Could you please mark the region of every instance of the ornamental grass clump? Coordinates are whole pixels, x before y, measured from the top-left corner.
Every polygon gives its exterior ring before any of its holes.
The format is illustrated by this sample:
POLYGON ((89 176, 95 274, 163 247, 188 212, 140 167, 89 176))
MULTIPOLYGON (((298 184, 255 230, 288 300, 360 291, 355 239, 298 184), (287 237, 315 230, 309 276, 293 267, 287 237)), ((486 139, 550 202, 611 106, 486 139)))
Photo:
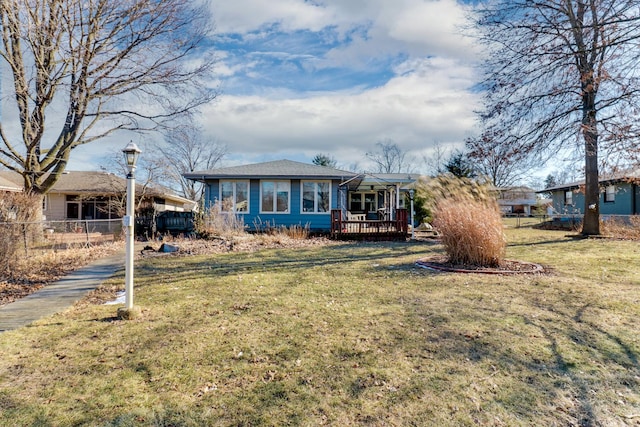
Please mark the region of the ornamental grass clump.
POLYGON ((200 237, 207 239, 215 238, 223 236, 226 237, 244 235, 246 228, 243 219, 238 215, 233 212, 233 207, 231 201, 223 201, 225 202, 215 201, 217 202, 196 219, 195 225, 196 231, 200 237))
POLYGON ((42 204, 42 198, 20 192, 0 193, 0 275, 15 268, 15 263, 20 261, 20 257, 29 257, 29 247, 36 241, 42 238, 42 227, 37 223, 39 208, 42 204))
POLYGON ((488 187, 471 180, 458 178, 450 176, 442 176, 430 182, 430 192, 433 198, 434 212, 434 225, 440 234, 450 263, 488 267, 497 267, 503 263, 506 249, 506 241, 504 233, 501 212, 495 196, 491 192, 488 187))

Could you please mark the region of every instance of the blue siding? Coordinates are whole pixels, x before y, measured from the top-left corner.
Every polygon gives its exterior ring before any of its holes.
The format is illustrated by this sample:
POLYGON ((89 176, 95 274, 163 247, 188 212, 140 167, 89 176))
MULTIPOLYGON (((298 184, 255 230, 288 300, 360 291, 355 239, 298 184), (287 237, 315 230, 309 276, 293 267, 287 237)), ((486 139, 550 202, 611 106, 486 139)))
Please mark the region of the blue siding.
POLYGON ((601 195, 600 203, 601 201, 600 210, 601 214, 610 215, 628 215, 633 214, 633 192, 632 185, 628 183, 620 183, 615 185, 616 189, 615 198, 615 202, 604 202, 604 191, 601 195))
MULTIPOLYGON (((330 231, 330 226, 331 216, 330 212, 313 214, 301 212, 301 179, 290 179, 290 213, 260 213, 260 184, 261 180, 257 179, 250 180, 249 201, 249 212, 244 214, 238 214, 243 220, 249 230, 254 230, 258 227, 274 226, 279 227, 283 226, 288 227, 293 225, 308 226, 311 231, 330 231)), ((205 199, 208 207, 213 206, 220 199, 219 190, 219 180, 212 180, 207 182, 205 194, 205 199)), ((331 183, 331 209, 339 209, 339 181, 334 179, 331 183)))
MULTIPOLYGON (((638 198, 639 192, 637 186, 629 183, 617 183, 614 202, 605 202, 605 190, 601 191, 600 196, 600 211, 601 215, 629 215, 638 214, 640 206, 638 198)), ((557 190, 552 193, 552 201, 554 210, 556 214, 582 214, 584 210, 584 193, 576 191, 573 192, 573 203, 565 206, 564 201, 565 190, 557 190)))

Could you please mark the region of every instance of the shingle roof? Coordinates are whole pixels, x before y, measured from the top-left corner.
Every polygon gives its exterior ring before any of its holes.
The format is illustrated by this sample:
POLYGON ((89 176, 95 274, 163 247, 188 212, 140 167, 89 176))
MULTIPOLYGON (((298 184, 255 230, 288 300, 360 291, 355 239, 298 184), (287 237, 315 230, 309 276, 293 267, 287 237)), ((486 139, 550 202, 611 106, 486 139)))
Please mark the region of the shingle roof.
POLYGON ((341 179, 355 176, 355 173, 324 166, 321 166, 288 160, 273 161, 239 166, 228 167, 202 171, 197 171, 185 174, 183 175, 189 179, 202 181, 208 179, 233 178, 289 178, 293 177, 304 178, 310 178, 341 179))
POLYGON ((22 177, 18 174, 11 171, 0 171, 0 187, 5 186, 11 188, 15 188, 21 190, 24 184, 23 183, 22 177))
POLYGON ((69 171, 62 174, 50 192, 63 193, 79 192, 102 193, 114 193, 124 191, 126 187, 126 179, 110 173, 102 172, 69 171))
POLYGON ((15 183, 13 180, 8 179, 0 174, 0 191, 21 191, 23 185, 15 183))
MULTIPOLYGON (((85 171, 65 171, 50 191, 50 193, 70 194, 116 194, 126 191, 126 179, 117 175, 105 172, 85 171)), ((0 171, 0 189, 2 189, 2 179, 14 184, 14 188, 16 187, 21 190, 23 188, 22 177, 17 173, 9 171, 0 171)), ((151 188, 153 189, 147 190, 147 194, 153 196, 155 195, 167 199, 185 202, 192 202, 167 190, 151 188)), ((136 192, 141 191, 141 186, 137 185, 136 192)))
MULTIPOLYGON (((631 170, 619 171, 614 173, 606 174, 599 177, 599 183, 602 184, 629 181, 637 181, 640 177, 640 169, 633 169, 631 170)), ((580 187, 584 185, 586 181, 582 180, 574 182, 556 185, 545 189, 536 191, 538 193, 542 193, 564 189, 572 189, 580 187)))

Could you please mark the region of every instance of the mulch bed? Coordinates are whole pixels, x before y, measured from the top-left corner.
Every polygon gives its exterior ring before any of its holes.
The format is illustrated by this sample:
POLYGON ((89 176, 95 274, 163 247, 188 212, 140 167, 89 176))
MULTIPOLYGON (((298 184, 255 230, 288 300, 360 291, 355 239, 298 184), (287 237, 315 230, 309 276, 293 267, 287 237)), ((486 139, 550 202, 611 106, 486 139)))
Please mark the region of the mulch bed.
POLYGON ((457 264, 450 262, 446 256, 439 255, 418 260, 416 264, 421 267, 432 270, 446 272, 468 273, 487 274, 500 274, 504 275, 523 274, 541 274, 546 272, 544 268, 538 264, 524 261, 514 260, 504 260, 499 267, 487 267, 463 264, 457 264))

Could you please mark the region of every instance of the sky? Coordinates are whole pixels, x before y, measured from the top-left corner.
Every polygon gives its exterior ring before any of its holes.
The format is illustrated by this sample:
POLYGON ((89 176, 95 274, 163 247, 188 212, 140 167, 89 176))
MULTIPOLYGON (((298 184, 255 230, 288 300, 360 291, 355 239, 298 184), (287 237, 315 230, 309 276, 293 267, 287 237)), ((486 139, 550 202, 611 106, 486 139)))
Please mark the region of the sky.
MULTIPOLYGON (((316 154, 330 155, 343 169, 374 170, 365 153, 376 151, 376 143, 395 143, 407 154, 408 166, 415 172, 429 172, 423 158, 432 158, 435 145, 450 150, 463 147, 464 140, 477 132, 474 111, 479 108, 480 95, 472 89, 478 82, 476 49, 471 39, 462 35, 461 27, 465 22, 465 6, 453 0, 211 0, 211 13, 215 28, 212 46, 218 58, 213 84, 219 85, 221 92, 216 100, 202 109, 201 122, 205 138, 227 147, 226 166, 282 159, 310 162, 316 154)), ((74 153, 68 168, 72 170, 86 170, 95 165, 95 159, 105 154, 105 146, 87 146, 74 153)))

